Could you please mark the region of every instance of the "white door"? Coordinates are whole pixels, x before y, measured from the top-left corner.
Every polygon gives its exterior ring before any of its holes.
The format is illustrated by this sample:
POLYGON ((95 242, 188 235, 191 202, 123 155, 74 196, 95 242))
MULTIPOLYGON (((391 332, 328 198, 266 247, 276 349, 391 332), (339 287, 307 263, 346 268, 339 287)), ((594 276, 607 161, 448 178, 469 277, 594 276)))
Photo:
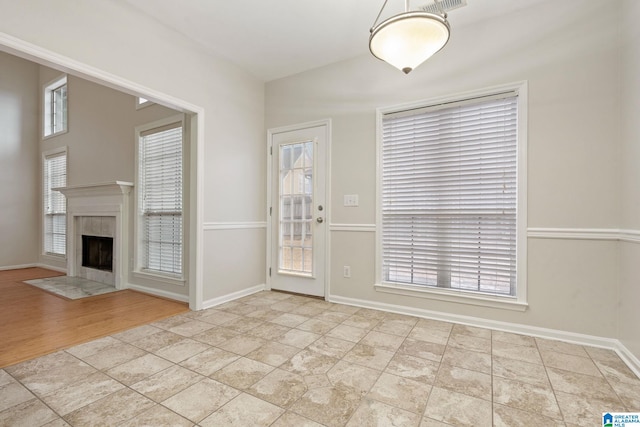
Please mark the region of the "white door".
POLYGON ((308 295, 325 296, 325 246, 327 221, 326 196, 326 158, 329 127, 327 123, 270 130, 271 173, 269 233, 270 233, 269 282, 272 289, 288 291, 308 295))

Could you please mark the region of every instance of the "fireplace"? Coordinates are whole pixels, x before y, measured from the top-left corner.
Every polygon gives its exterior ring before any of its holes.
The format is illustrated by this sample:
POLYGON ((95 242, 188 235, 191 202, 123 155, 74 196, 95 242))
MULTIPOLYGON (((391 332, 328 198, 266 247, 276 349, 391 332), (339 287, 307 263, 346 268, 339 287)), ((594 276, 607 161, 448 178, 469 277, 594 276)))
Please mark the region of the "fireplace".
POLYGON ((95 269, 112 272, 113 270, 113 237, 106 237, 86 235, 82 235, 82 266, 95 269))

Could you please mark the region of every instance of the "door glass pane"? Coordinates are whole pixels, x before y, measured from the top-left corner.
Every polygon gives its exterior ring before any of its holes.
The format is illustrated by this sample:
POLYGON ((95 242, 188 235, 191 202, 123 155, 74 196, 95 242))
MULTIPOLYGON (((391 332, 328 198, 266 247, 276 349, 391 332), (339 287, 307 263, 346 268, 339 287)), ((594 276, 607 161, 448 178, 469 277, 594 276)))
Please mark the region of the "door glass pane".
POLYGON ((311 275, 313 270, 313 238, 312 234, 313 208, 313 142, 308 142, 280 145, 279 198, 280 202, 279 211, 279 272, 311 275))

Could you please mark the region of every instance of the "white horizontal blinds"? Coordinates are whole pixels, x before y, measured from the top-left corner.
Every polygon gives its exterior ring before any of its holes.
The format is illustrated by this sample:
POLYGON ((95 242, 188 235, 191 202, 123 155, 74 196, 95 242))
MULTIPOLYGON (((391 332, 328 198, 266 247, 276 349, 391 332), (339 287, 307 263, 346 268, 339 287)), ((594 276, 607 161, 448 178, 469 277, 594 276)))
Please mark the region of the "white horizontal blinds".
POLYGON ((170 126, 155 129, 141 134, 140 139, 139 171, 140 179, 139 188, 140 204, 143 226, 143 255, 142 260, 143 268, 154 271, 182 275, 183 234, 183 210, 182 129, 181 122, 170 126))
POLYGON ((43 188, 44 201, 43 199, 44 215, 44 249, 45 253, 61 255, 66 255, 66 199, 64 195, 58 191, 54 191, 53 188, 65 187, 67 180, 67 158, 66 153, 60 153, 45 157, 43 175, 44 179, 43 188))
POLYGON ((479 99, 385 116, 383 121, 382 174, 382 228, 383 276, 384 281, 467 290, 492 294, 515 295, 516 259, 517 95, 508 95, 479 99))

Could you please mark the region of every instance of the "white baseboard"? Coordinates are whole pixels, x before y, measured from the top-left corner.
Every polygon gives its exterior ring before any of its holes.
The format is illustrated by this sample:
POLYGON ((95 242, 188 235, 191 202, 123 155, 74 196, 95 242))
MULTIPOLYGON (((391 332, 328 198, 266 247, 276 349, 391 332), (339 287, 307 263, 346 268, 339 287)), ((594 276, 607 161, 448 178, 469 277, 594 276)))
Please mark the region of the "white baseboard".
POLYGON ((218 305, 240 298, 246 296, 265 290, 266 284, 261 284, 255 286, 238 291, 225 295, 204 301, 203 304, 203 309, 211 308, 218 305))
POLYGON ((617 339, 608 338, 557 330, 480 318, 422 309, 339 296, 329 294, 328 301, 337 303, 419 317, 484 328, 548 339, 562 341, 580 345, 604 348, 614 350, 636 375, 640 378, 640 360, 632 353, 617 339))
POLYGON ((139 285, 129 283, 122 289, 129 289, 152 295, 170 299, 183 302, 189 302, 189 297, 186 295, 178 294, 173 292, 161 290, 139 285))
POLYGON ((11 270, 18 269, 31 268, 36 267, 39 265, 35 263, 33 263, 31 264, 12 265, 10 266, 0 266, 0 271, 11 270))
POLYGON ((34 266, 38 267, 43 268, 59 272, 67 274, 67 269, 64 267, 59 267, 45 264, 41 263, 39 263, 34 266))

